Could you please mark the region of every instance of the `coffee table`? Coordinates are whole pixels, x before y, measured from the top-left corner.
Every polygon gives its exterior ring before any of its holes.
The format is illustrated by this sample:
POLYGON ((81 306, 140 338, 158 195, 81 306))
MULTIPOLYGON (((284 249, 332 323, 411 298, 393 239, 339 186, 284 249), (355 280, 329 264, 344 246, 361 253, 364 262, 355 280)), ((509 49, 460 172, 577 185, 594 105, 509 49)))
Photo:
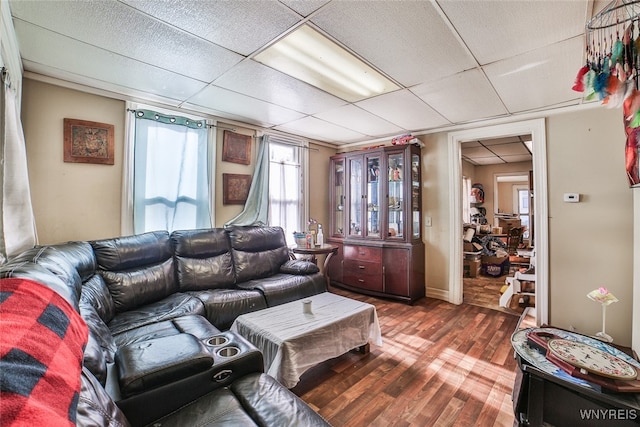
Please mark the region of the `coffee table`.
POLYGON ((230 329, 244 337, 262 351, 265 365, 265 372, 287 387, 292 388, 298 383, 301 375, 315 365, 360 347, 368 348, 369 343, 382 346, 382 338, 375 306, 331 293, 325 292, 311 297, 238 316, 230 329), (311 313, 303 313, 303 301, 311 301, 311 313))

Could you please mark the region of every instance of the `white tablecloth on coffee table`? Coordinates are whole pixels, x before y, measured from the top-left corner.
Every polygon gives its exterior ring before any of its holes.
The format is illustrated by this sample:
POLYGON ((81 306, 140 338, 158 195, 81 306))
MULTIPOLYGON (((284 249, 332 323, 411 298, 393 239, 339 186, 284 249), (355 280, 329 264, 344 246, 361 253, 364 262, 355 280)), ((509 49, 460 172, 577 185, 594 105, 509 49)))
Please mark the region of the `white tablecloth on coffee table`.
POLYGON ((294 387, 303 373, 317 364, 338 356, 368 343, 382 346, 381 332, 375 306, 331 293, 325 292, 311 297, 239 316, 231 326, 231 330, 248 339, 263 353, 266 373, 273 377, 288 388, 294 387), (311 300, 312 314, 303 313, 303 300, 311 300))

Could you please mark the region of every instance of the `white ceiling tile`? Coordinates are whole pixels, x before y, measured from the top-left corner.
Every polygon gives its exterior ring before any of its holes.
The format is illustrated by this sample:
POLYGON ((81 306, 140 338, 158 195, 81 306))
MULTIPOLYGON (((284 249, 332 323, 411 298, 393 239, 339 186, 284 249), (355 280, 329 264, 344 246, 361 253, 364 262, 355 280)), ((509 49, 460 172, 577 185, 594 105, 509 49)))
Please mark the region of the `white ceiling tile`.
POLYGON ((584 37, 581 36, 518 56, 493 63, 484 67, 486 74, 510 112, 520 112, 535 109, 543 105, 552 106, 569 100, 582 98, 582 94, 571 90, 578 70, 583 66, 584 37))
POLYGON ((463 146, 461 152, 463 156, 471 158, 484 157, 490 157, 494 154, 486 148, 481 146, 471 147, 463 146))
POLYGON ((109 83, 159 96, 174 99, 183 99, 201 90, 206 84, 159 68, 118 55, 20 21, 15 21, 16 34, 20 39, 20 48, 23 59, 43 66, 52 67, 59 70, 109 83))
POLYGON ((480 64, 485 64, 533 50, 583 34, 589 1, 564 1, 550 0, 528 1, 513 1, 493 0, 491 1, 440 1, 439 4, 480 64))
POLYGON ((507 162, 511 163, 514 162, 521 162, 532 161, 532 156, 530 155, 507 155, 503 156, 499 156, 507 162))
POLYGON ((318 9, 325 4, 326 4, 331 0, 280 0, 281 2, 289 7, 301 15, 306 17, 318 9))
POLYGON ((250 119, 252 123, 259 123, 263 126, 268 127, 300 119, 305 115, 288 109, 218 87, 214 86, 208 86, 208 87, 188 100, 188 104, 203 106, 207 108, 220 111, 250 119))
POLYGON ((12 10, 15 16, 41 27, 47 27, 55 32, 86 43, 100 47, 105 50, 180 74, 206 82, 210 82, 237 63, 242 60, 242 56, 168 25, 121 3, 102 1, 95 2, 49 1, 22 1, 12 3, 12 10))
POLYGON ((301 135, 313 139, 330 142, 357 142, 365 139, 365 135, 359 133, 327 122, 313 117, 307 117, 275 127, 277 129, 283 131, 301 135))
POLYGON ((333 35, 336 39, 355 51, 371 63, 405 86, 411 86, 424 82, 432 81, 474 67, 476 63, 446 25, 430 1, 337 1, 329 4, 312 17, 311 22, 333 35))
POLYGON ((221 1, 175 0, 154 1, 142 0, 121 0, 128 4, 151 15, 191 33, 245 56, 252 53, 298 22, 300 17, 284 5, 276 1, 221 1))
POLYGON ((411 91, 440 113, 451 122, 462 122, 506 115, 507 111, 492 87, 481 71, 474 69, 433 82, 421 84, 410 88, 411 91))
POLYGON ((311 114, 345 105, 345 101, 273 69, 252 60, 246 60, 215 81, 215 85, 269 102, 279 104, 287 108, 307 114, 311 114))
POLYGON ((482 141, 482 144, 486 146, 498 145, 505 144, 518 143, 522 141, 526 141, 527 139, 531 139, 531 135, 523 135, 521 136, 512 136, 497 138, 490 139, 482 141))
POLYGON ((495 164, 501 164, 506 163, 506 162, 496 157, 486 157, 482 158, 473 158, 472 162, 477 165, 481 166, 495 164))
POLYGON ((526 147, 522 144, 517 143, 515 144, 506 144, 494 145, 490 146, 490 150, 497 155, 501 156, 499 157, 514 155, 529 155, 529 152, 526 147))
POLYGON ((401 90, 359 102, 354 104, 374 114, 385 118, 396 125, 408 131, 414 131, 427 129, 439 126, 443 126, 450 123, 408 90, 401 90))
POLYGON ((402 133, 403 129, 376 116, 358 107, 351 105, 347 105, 313 115, 313 116, 326 121, 363 134, 371 136, 382 135, 392 135, 402 133))

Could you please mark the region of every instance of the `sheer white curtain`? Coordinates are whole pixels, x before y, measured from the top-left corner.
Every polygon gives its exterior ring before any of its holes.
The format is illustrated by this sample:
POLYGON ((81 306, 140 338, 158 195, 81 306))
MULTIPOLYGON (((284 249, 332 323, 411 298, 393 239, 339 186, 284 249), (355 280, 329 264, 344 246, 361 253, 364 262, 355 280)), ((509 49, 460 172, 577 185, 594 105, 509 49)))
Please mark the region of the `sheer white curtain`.
POLYGON ((133 152, 133 230, 136 234, 148 231, 203 228, 211 226, 209 179, 208 131, 205 121, 176 116, 170 116, 153 111, 137 109, 135 113, 135 132, 133 152))
POLYGON ((0 233, 0 264, 5 262, 7 258, 33 246, 37 241, 35 223, 31 201, 27 164, 25 141, 21 122, 16 93, 6 84, 3 71, 0 99, 0 163, 2 167, 2 181, 0 203, 1 226, 0 233))
POLYGON ((268 225, 269 198, 269 174, 270 176, 269 147, 270 144, 268 135, 264 135, 260 139, 256 164, 250 187, 243 211, 234 218, 224 224, 224 227, 239 226, 249 226, 253 225, 260 226, 264 226, 268 225))
POLYGON ((302 153, 303 148, 298 145, 286 142, 280 142, 272 140, 270 145, 269 204, 269 224, 281 226, 285 230, 286 238, 289 244, 294 244, 293 232, 306 230, 304 223, 304 205, 302 199, 303 194, 302 153))

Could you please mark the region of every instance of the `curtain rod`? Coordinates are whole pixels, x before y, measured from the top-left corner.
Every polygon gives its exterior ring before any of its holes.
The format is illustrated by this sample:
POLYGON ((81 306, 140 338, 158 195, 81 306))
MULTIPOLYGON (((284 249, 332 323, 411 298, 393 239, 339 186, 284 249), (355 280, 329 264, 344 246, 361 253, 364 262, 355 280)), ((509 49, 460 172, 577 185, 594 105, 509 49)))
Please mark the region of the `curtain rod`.
MULTIPOLYGON (((234 128, 225 127, 211 124, 205 124, 206 129, 207 128, 216 128, 225 130, 236 131, 236 129, 234 128)), ((165 118, 173 118, 173 116, 160 113, 156 112, 156 114, 160 115, 165 118)), ((135 114, 137 110, 127 108, 125 111, 130 112, 135 114)))

